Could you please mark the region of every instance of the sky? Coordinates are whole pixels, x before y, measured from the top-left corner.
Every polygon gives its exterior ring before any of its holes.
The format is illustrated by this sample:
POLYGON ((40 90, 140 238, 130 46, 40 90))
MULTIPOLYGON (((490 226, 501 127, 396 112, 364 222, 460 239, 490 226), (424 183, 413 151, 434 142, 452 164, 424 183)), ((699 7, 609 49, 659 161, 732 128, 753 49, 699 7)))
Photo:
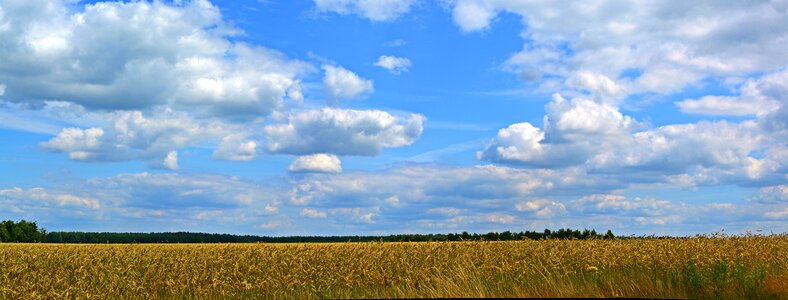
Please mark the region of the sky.
POLYGON ((51 231, 184 231, 265 235, 359 235, 542 230, 546 228, 586 228, 628 235, 688 235, 714 233, 784 233, 788 227, 788 0, 754 1, 669 1, 361 0, 154 1, 0 0, 0 219, 27 219, 51 231))

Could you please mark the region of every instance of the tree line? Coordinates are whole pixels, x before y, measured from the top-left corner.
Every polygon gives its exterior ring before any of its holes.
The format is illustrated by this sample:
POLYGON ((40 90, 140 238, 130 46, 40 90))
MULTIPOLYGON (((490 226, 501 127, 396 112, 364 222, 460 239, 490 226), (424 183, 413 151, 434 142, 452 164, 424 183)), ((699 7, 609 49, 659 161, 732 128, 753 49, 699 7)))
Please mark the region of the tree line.
POLYGON ((9 220, 0 222, 0 242, 16 242, 25 243, 46 242, 47 234, 43 228, 39 228, 35 222, 30 222, 23 220, 16 222, 9 220))
POLYGON ((161 232, 139 233, 128 232, 124 233, 112 232, 50 232, 38 227, 36 223, 23 220, 16 222, 8 220, 0 223, 0 242, 14 242, 31 243, 38 242, 61 243, 82 243, 86 244, 107 243, 253 243, 257 242, 268 243, 360 242, 415 242, 438 241, 494 241, 560 239, 612 239, 616 236, 609 230, 604 234, 600 234, 593 230, 586 229, 582 231, 569 229, 534 231, 513 232, 509 231, 483 233, 485 234, 463 232, 459 233, 437 234, 403 234, 383 236, 283 236, 279 237, 185 232, 161 232))
POLYGON ((46 241, 53 243, 253 243, 257 242, 268 243, 303 243, 326 242, 369 242, 373 241, 392 242, 458 241, 493 241, 557 239, 611 239, 616 237, 609 229, 605 235, 598 234, 595 230, 582 230, 560 229, 556 231, 546 229, 541 232, 532 231, 514 232, 507 231, 482 234, 465 232, 461 233, 437 234, 405 234, 382 236, 288 236, 278 237, 247 235, 218 234, 183 232, 119 233, 111 232, 51 232, 47 234, 46 241))

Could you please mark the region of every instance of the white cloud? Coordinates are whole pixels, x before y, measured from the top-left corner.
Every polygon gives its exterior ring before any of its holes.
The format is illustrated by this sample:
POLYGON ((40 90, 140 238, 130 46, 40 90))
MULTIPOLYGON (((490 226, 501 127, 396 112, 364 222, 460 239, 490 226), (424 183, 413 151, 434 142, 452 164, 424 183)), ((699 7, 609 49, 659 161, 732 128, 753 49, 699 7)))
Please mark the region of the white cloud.
POLYGON ((540 196, 557 191, 565 193, 575 190, 580 186, 587 186, 588 182, 573 170, 558 172, 547 170, 526 170, 488 165, 472 167, 439 167, 423 165, 387 169, 383 172, 347 172, 340 174, 313 174, 298 180, 290 191, 291 201, 299 203, 346 205, 358 206, 367 205, 371 207, 391 204, 389 198, 393 195, 397 195, 396 208, 422 210, 429 207, 436 208, 451 206, 455 207, 484 206, 481 202, 492 201, 489 205, 510 211, 521 197, 536 195, 540 196))
POLYGON ((380 215, 380 209, 377 207, 366 208, 356 207, 343 207, 341 208, 330 209, 330 213, 333 215, 345 215, 351 217, 349 218, 354 222, 370 224, 376 223, 374 219, 380 215))
POLYGON ((763 107, 762 103, 749 103, 741 101, 736 97, 722 96, 705 96, 697 100, 692 100, 688 99, 677 103, 682 112, 692 114, 721 115, 743 116, 750 115, 755 115, 763 111, 768 111, 769 107, 763 107))
POLYGON ((342 172, 341 163, 340 159, 334 155, 320 153, 316 154, 303 156, 299 156, 287 169, 291 172, 313 172, 334 173, 338 173, 342 172))
POLYGON ((511 215, 505 214, 500 214, 494 213, 496 214, 489 214, 485 216, 483 220, 489 222, 494 223, 509 224, 513 223, 516 219, 516 217, 511 215))
POLYGON ((419 138, 423 130, 424 117, 420 115, 394 116, 386 112, 375 110, 353 110, 325 108, 321 110, 311 110, 289 115, 287 123, 267 126, 263 129, 268 138, 268 150, 273 153, 304 155, 322 153, 338 155, 376 155, 384 148, 400 147, 412 144, 415 140, 419 138))
POLYGON ((5 93, 6 86, 4 84, 0 84, 0 96, 3 96, 5 93))
POLYGON ((441 214, 439 215, 454 216, 459 215, 462 211, 463 210, 457 208, 451 207, 439 207, 437 208, 432 208, 427 210, 427 212, 432 213, 441 214))
POLYGON ((9 198, 15 201, 20 201, 23 203, 16 203, 25 206, 35 206, 35 203, 30 203, 27 201, 34 201, 46 205, 53 205, 63 207, 82 208, 94 210, 99 209, 101 205, 100 201, 94 198, 88 197, 83 197, 68 193, 53 191, 49 191, 44 188, 38 188, 24 189, 16 187, 17 188, 5 189, 0 189, 0 198, 9 198))
POLYGON ((288 59, 274 50, 232 42, 228 38, 238 31, 224 24, 218 8, 204 0, 195 0, 182 5, 172 5, 161 2, 105 2, 90 4, 72 14, 64 1, 51 0, 23 1, 4 1, 4 30, 0 31, 0 40, 9 41, 0 46, 0 81, 7 86, 5 100, 13 102, 40 102, 44 100, 60 100, 78 103, 90 109, 146 109, 162 105, 189 110, 201 114, 252 118, 266 115, 281 105, 282 99, 290 91, 298 88, 298 76, 312 70, 309 65, 288 59))
POLYGON ((90 151, 98 150, 101 146, 100 140, 104 135, 104 131, 100 128, 91 128, 84 130, 77 128, 65 128, 54 138, 42 144, 43 148, 69 153, 69 158, 73 160, 86 160, 90 159, 91 155, 90 151))
POLYGON ((167 169, 172 170, 177 170, 179 169, 178 162, 178 155, 177 151, 170 151, 166 156, 164 159, 162 166, 167 169))
POLYGON ((408 12, 417 1, 415 0, 314 0, 317 10, 324 12, 332 12, 340 14, 356 14, 374 21, 391 21, 408 12))
POLYGON ((604 75, 586 71, 579 71, 572 74, 567 78, 566 83, 569 87, 588 91, 594 96, 604 101, 607 101, 619 99, 626 95, 626 88, 618 84, 606 76, 604 75))
POLYGON ((783 71, 764 76, 757 79, 750 79, 741 86, 739 96, 705 96, 697 100, 689 99, 676 103, 684 113, 714 115, 732 115, 736 116, 753 115, 765 115, 777 111, 781 106, 785 106, 788 101, 788 71, 783 71))
POLYGON ((300 215, 304 217, 313 218, 326 218, 327 216, 326 212, 321 212, 315 209, 308 208, 304 208, 301 212, 300 215))
POLYGON ((623 115, 613 106, 599 103, 583 98, 565 99, 559 95, 554 95, 554 101, 547 105, 548 114, 544 119, 544 129, 539 129, 528 123, 517 123, 500 130, 497 136, 481 151, 477 153, 477 157, 484 160, 544 167, 550 167, 583 164, 596 153, 607 151, 619 145, 622 137, 626 137, 638 124, 631 118, 623 115))
POLYGON ((119 207, 141 209, 174 210, 199 210, 248 209, 259 207, 262 211, 264 206, 276 205, 277 199, 285 194, 277 194, 268 187, 234 177, 229 177, 217 175, 182 175, 175 173, 154 174, 148 173, 134 173, 132 174, 121 174, 106 178, 93 179, 72 188, 82 190, 91 195, 98 195, 115 206, 119 207))
POLYGON ((273 220, 271 221, 269 221, 260 225, 260 228, 265 229, 271 230, 274 229, 278 229, 284 226, 284 225, 281 221, 273 220))
POLYGON ((112 220, 112 230, 202 230, 217 229, 256 233, 261 223, 291 234, 305 234, 301 229, 293 228, 293 218, 304 217, 299 221, 314 228, 307 233, 335 233, 337 226, 362 228, 355 234, 379 232, 434 232, 436 228, 475 231, 554 228, 581 228, 612 229, 616 232, 690 234, 724 229, 728 232, 742 232, 747 229, 781 230, 786 225, 777 221, 784 217, 784 206, 777 203, 690 203, 610 193, 631 185, 626 179, 612 185, 605 174, 583 173, 581 169, 549 170, 526 170, 496 166, 442 167, 431 165, 409 165, 385 170, 328 174, 305 174, 293 177, 290 184, 269 177, 267 185, 220 175, 150 174, 126 174, 71 183, 61 187, 0 189, 0 211, 12 211, 16 214, 36 216, 46 228, 74 219, 83 226, 107 226, 107 220, 112 220), (289 196, 303 197, 303 203, 279 201, 289 196), (389 205, 391 195, 396 195, 398 205, 389 205), (284 190, 289 187, 296 189, 290 195, 284 190), (303 207, 308 201, 313 207, 303 207), (557 200, 553 197, 576 200, 557 200))
POLYGON ((726 183, 749 184, 770 184, 779 180, 785 169, 783 147, 777 135, 767 132, 755 121, 733 123, 725 121, 667 125, 655 128, 645 128, 633 119, 620 113, 616 107, 581 98, 575 98, 569 101, 557 95, 552 103, 548 103, 543 129, 539 129, 528 123, 517 123, 500 130, 497 136, 481 151, 477 152, 477 158, 489 161, 544 168, 583 166, 592 172, 630 176, 632 180, 641 175, 653 177, 647 181, 658 181, 665 177, 683 173, 691 184, 717 184, 726 183), (765 150, 765 155, 758 157, 752 153, 765 150))
POLYGON ((759 194, 754 197, 750 199, 759 203, 772 204, 788 203, 788 184, 779 185, 766 187, 760 189, 759 194))
POLYGON ((331 99, 335 100, 344 99, 342 100, 357 99, 374 92, 373 82, 362 78, 350 71, 339 66, 324 65, 323 67, 325 74, 323 81, 324 87, 328 97, 331 99))
POLYGON ((557 215, 563 214, 567 211, 565 205, 559 202, 546 199, 536 199, 532 200, 520 202, 515 205, 515 210, 523 212, 528 212, 532 213, 537 216, 542 217, 551 217, 557 215))
POLYGON ((256 158, 257 154, 257 142, 249 139, 243 134, 233 134, 223 137, 215 151, 212 153, 214 158, 219 159, 241 161, 247 161, 256 158))
POLYGON ((402 57, 390 56, 383 55, 379 57, 377 61, 374 65, 384 68, 388 70, 394 74, 400 74, 403 72, 407 72, 411 65, 411 61, 407 58, 402 57))
POLYGON ((107 129, 97 128, 82 129, 78 128, 65 128, 53 138, 41 144, 42 148, 51 151, 68 153, 70 159, 81 161, 118 161, 136 159, 165 161, 158 164, 170 169, 177 164, 177 155, 173 155, 172 151, 188 146, 196 146, 221 139, 231 133, 245 131, 237 125, 229 124, 215 119, 201 120, 193 119, 187 114, 170 111, 162 111, 146 117, 141 111, 123 111, 98 115, 106 125, 107 129))
POLYGON ((775 219, 788 219, 788 207, 784 207, 782 210, 766 212, 764 215, 766 218, 775 219))
MULTIPOLYGON (((788 41, 784 37, 788 30, 788 21, 783 10, 768 2, 753 3, 719 3, 712 1, 693 2, 693 6, 678 2, 636 3, 603 0, 571 3, 563 2, 535 2, 511 0, 452 0, 453 21, 464 32, 483 30, 491 26, 498 13, 505 12, 519 16, 524 26, 520 35, 525 41, 522 51, 512 56, 504 67, 530 80, 544 78, 571 79, 586 71, 605 76, 616 86, 625 87, 620 96, 642 93, 671 94, 710 77, 749 76, 754 73, 776 71, 788 64, 788 54, 776 50, 788 47, 788 41)), ((542 82, 542 88, 559 92, 578 83, 570 80, 564 85, 554 85, 547 81, 542 82)))
POLYGON ((488 28, 490 23, 497 13, 493 5, 487 2, 489 1, 467 0, 457 1, 453 9, 453 17, 454 21, 462 30, 467 32, 484 29, 488 28))

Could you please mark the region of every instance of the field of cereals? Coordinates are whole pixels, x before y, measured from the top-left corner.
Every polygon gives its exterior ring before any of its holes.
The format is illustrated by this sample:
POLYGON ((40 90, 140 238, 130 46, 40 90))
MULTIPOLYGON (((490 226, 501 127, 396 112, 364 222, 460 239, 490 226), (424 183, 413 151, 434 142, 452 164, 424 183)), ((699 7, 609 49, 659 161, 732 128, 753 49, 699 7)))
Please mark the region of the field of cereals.
POLYGON ((0 244, 0 298, 299 298, 460 297, 577 297, 758 298, 788 299, 788 235, 766 237, 691 238, 687 239, 559 240, 494 242, 356 243, 304 244, 139 244, 117 245, 5 244, 0 244))

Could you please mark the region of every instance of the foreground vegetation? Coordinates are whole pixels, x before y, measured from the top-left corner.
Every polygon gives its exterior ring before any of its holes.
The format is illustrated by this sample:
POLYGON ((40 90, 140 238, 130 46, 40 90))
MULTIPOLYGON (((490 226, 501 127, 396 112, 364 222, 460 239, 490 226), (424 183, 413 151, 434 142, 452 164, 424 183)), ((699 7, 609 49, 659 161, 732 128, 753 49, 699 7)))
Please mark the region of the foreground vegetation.
POLYGON ((739 298, 788 298, 788 235, 765 237, 700 237, 685 239, 613 239, 476 242, 272 244, 142 244, 120 245, 30 244, 0 244, 0 298, 126 298, 367 298, 390 297, 568 297, 739 298))

